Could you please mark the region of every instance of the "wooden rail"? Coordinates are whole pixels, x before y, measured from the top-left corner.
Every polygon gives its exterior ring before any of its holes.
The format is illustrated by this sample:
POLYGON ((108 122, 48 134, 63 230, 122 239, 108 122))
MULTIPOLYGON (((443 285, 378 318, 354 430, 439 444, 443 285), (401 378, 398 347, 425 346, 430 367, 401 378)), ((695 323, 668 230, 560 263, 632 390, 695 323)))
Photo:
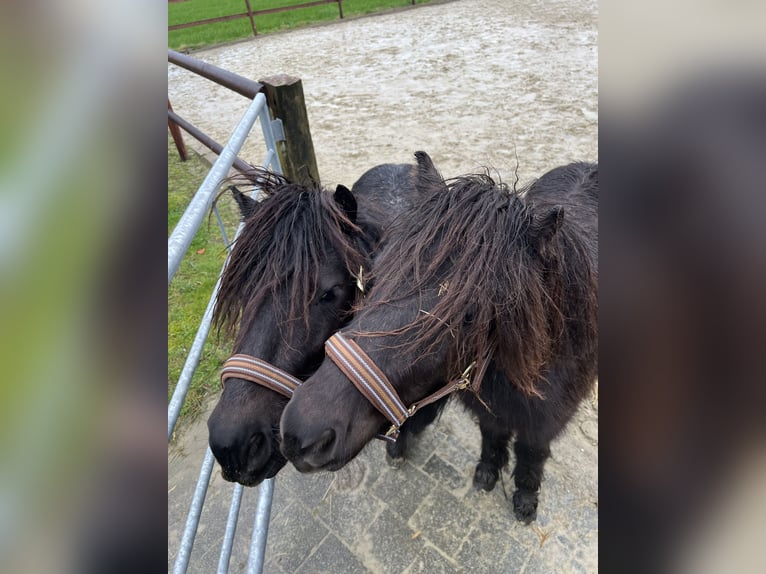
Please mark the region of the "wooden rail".
POLYGON ((253 35, 257 35, 257 30, 254 18, 256 16, 276 13, 311 7, 321 5, 334 3, 338 4, 339 18, 343 19, 342 0, 316 0, 299 4, 286 6, 253 11, 249 0, 245 0, 246 12, 205 19, 191 22, 171 25, 168 26, 168 31, 233 20, 248 17, 250 20, 253 35))
MULTIPOLYGON (((276 145, 283 173, 291 181, 299 183, 320 182, 309 125, 302 84, 300 78, 284 75, 278 75, 262 79, 257 82, 211 64, 172 50, 168 50, 168 61, 251 99, 261 92, 265 93, 271 119, 280 119, 284 137, 276 145)), ((175 130, 180 127, 214 152, 219 154, 222 146, 210 138, 200 130, 173 112, 168 98, 168 124, 181 157, 185 159, 185 149, 179 131, 177 140, 175 130)), ((233 166, 242 172, 250 167, 243 161, 238 159, 233 166)))

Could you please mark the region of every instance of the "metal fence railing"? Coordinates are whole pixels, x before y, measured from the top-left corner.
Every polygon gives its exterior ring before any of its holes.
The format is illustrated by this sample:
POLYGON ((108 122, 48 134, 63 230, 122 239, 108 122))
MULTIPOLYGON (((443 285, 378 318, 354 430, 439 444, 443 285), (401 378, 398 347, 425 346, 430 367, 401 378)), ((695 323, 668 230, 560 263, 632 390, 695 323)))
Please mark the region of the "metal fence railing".
MULTIPOLYGON (((212 203, 221 181, 227 176, 238 154, 255 123, 259 121, 267 149, 262 166, 282 174, 282 168, 277 151, 273 122, 263 93, 257 93, 240 121, 168 239, 168 283, 170 283, 212 203)), ((194 373, 199 363, 203 347, 211 327, 213 309, 221 275, 211 295, 168 407, 168 441, 170 441, 194 373)), ((215 461, 209 446, 205 454, 191 501, 182 536, 173 567, 173 574, 182 574, 188 570, 192 550, 215 461)), ((247 573, 259 574, 263 566, 273 492, 273 478, 264 482, 260 487, 247 567, 247 573)), ((228 570, 244 487, 237 484, 232 486, 232 497, 219 557, 217 572, 224 573, 228 570)), ((222 225, 224 240, 229 244, 222 225)), ((237 231, 237 236, 241 229, 241 224, 237 231)))

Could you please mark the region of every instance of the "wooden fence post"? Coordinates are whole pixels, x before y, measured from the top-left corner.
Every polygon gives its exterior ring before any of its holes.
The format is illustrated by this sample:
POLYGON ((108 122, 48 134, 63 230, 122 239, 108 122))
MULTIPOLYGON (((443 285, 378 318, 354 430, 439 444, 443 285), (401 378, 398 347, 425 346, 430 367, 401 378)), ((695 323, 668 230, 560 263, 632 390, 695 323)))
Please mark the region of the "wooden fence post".
POLYGON ((257 34, 256 26, 254 20, 250 2, 249 0, 245 0, 245 2, 247 10, 247 14, 249 18, 251 24, 251 28, 255 37, 257 34))
POLYGON ((292 76, 281 74, 258 80, 264 86, 271 117, 281 119, 283 125, 285 140, 277 143, 277 147, 284 174, 287 178, 296 183, 307 184, 314 181, 318 186, 320 182, 309 125, 301 79, 292 76))
MULTIPOLYGON (((179 126, 169 118, 168 121, 168 126, 179 154, 182 161, 186 161, 188 159, 188 155, 179 126)), ((168 97, 168 110, 172 112, 172 106, 168 97)))

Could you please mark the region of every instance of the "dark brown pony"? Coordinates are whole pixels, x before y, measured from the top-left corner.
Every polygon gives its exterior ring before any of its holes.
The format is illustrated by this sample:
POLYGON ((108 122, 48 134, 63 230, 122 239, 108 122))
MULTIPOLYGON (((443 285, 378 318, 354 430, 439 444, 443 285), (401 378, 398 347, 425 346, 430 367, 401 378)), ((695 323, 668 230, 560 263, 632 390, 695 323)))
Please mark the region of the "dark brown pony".
MULTIPOLYGON (((214 312, 215 323, 222 334, 235 335, 232 354, 242 353, 264 360, 300 379, 306 379, 322 361, 324 341, 349 319, 351 308, 359 293, 358 281, 368 276, 372 251, 379 242, 382 232, 400 212, 408 208, 417 180, 415 166, 403 164, 384 164, 368 170, 350 190, 339 185, 334 193, 315 186, 297 185, 276 174, 263 171, 248 174, 230 188, 242 212, 244 227, 232 250, 230 261, 223 273, 214 312), (264 198, 258 203, 237 189, 255 180, 264 198)), ((221 466, 224 479, 251 486, 276 474, 286 462, 280 452, 278 442, 278 422, 287 399, 278 393, 242 379, 232 378, 227 380, 220 399, 208 421, 210 447, 221 466)))
MULTIPOLYGON (((594 382, 597 371, 597 240, 598 170, 595 164, 577 163, 551 170, 524 190, 516 191, 496 183, 486 174, 456 178, 444 184, 433 169, 431 180, 441 191, 424 196, 423 201, 392 228, 391 238, 374 262, 375 287, 343 334, 356 342, 383 371, 407 406, 426 397, 473 364, 474 391, 459 392, 460 401, 478 418, 482 436, 482 453, 473 478, 475 487, 491 491, 509 458, 508 443, 515 432, 514 509, 517 518, 529 523, 536 515, 538 488, 552 441, 563 429, 594 382)), ((283 454, 300 470, 338 469, 350 461, 375 434, 384 431, 389 423, 327 358, 315 374, 298 389, 285 410, 281 421, 283 454)))

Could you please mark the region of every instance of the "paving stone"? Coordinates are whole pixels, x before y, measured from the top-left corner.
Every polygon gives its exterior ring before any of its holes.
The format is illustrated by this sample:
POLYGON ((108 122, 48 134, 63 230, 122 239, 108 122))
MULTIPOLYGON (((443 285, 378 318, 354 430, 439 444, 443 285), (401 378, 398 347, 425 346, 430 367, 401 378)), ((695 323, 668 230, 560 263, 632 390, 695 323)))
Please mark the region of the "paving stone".
MULTIPOLYGON (((458 562, 466 568, 471 567, 470 571, 492 573, 519 572, 530 552, 530 545, 521 543, 512 536, 507 522, 503 519, 493 520, 482 517, 478 522, 462 545, 457 557, 458 562)), ((506 514, 502 512, 494 514, 506 514)))
POLYGON ((571 572, 571 557, 563 546, 555 540, 548 539, 544 543, 533 550, 529 560, 524 570, 524 574, 550 574, 556 572, 571 572))
POLYGON ((266 553, 267 559, 289 573, 294 571, 312 552, 328 534, 327 528, 312 516, 297 500, 278 517, 272 520, 270 525, 266 553))
POLYGON ((406 455, 406 460, 418 467, 422 467, 427 461, 433 453, 435 448, 445 435, 439 427, 440 421, 436 421, 418 435, 411 437, 406 455))
POLYGON ((308 507, 313 507, 319 504, 336 477, 333 473, 325 472, 306 474, 299 473, 294 467, 288 465, 279 473, 277 481, 275 483, 275 498, 277 498, 277 487, 280 492, 280 496, 289 496, 290 499, 296 498, 300 500, 308 507), (290 495, 286 495, 284 490, 289 490, 290 495))
POLYGON ((456 574, 463 571, 470 572, 479 572, 479 570, 474 570, 468 565, 458 566, 446 558, 433 547, 426 545, 404 574, 456 574))
POLYGON ((455 553, 469 532, 475 517, 470 509, 461 503, 459 499, 442 488, 436 487, 414 514, 408 523, 415 529, 422 531, 423 535, 448 555, 455 553))
MULTIPOLYGON (((461 428, 458 432, 446 433, 438 447, 443 457, 457 466, 474 467, 479 460, 481 449, 481 440, 477 430, 476 436, 461 428)), ((465 423, 476 426, 473 421, 466 419, 465 423)))
POLYGON ((470 453, 478 459, 481 441, 479 428, 477 423, 474 418, 456 398, 450 402, 444 411, 440 428, 446 437, 450 437, 456 444, 460 445, 461 450, 470 453))
POLYGON ((519 572, 533 548, 539 545, 539 538, 531 537, 521 541, 515 532, 521 525, 516 519, 506 501, 497 498, 493 500, 478 493, 478 500, 488 500, 488 503, 480 507, 474 507, 474 511, 479 517, 471 531, 470 535, 461 548, 458 557, 460 564, 478 564, 476 572, 519 572))
POLYGON ((424 537, 420 535, 407 524, 401 517, 386 508, 365 533, 362 545, 371 556, 378 567, 374 569, 386 574, 404 571, 413 561, 422 549, 425 543, 424 537))
MULTIPOLYGON (((524 563, 527 561, 532 550, 527 546, 523 545, 509 536, 508 540, 509 546, 509 551, 499 565, 498 573, 514 573, 522 571, 524 563)), ((561 572, 561 570, 554 570, 550 572, 561 572)))
POLYGON ((347 492, 357 490, 365 481, 365 477, 367 473, 367 464, 363 457, 358 456, 336 472, 333 473, 334 478, 331 484, 330 488, 336 492, 347 492))
POLYGON ((465 565, 469 564, 478 566, 480 571, 488 571, 500 564, 510 551, 511 546, 519 543, 510 536, 507 530, 490 528, 485 526, 481 528, 472 528, 467 538, 463 543, 457 555, 457 560, 459 564, 465 565))
POLYGON ((598 427, 597 423, 593 420, 586 420, 578 424, 579 428, 585 437, 592 442, 597 445, 598 443, 598 427))
MULTIPOLYGON (((264 565, 262 574, 290 574, 284 570, 274 561, 267 561, 264 565)), ((236 569, 231 563, 229 569, 229 573, 242 572, 246 572, 246 563, 240 563, 236 569)))
POLYGON ((366 492, 336 492, 331 488, 326 498, 313 510, 318 518, 334 533, 350 546, 356 543, 363 534, 365 527, 373 522, 384 506, 382 502, 366 492))
POLYGON ((573 574, 596 574, 598 571, 597 563, 595 566, 590 566, 583 563, 576 559, 575 559, 570 563, 569 571, 573 574))
POLYGON ((598 572, 598 530, 593 530, 584 532, 577 530, 573 532, 576 536, 576 548, 574 552, 573 566, 587 572, 598 572))
POLYGON ((569 521, 567 526, 567 530, 574 535, 577 534, 577 539, 585 538, 598 533, 598 508, 594 505, 581 505, 579 506, 574 506, 569 514, 569 521))
POLYGON ((371 489, 372 493, 392 510, 401 516, 404 520, 408 520, 422 503, 433 486, 432 479, 407 461, 399 470, 389 469, 381 473, 371 489))
POLYGON ((423 470, 438 484, 446 489, 455 490, 461 489, 464 485, 464 478, 458 470, 441 458, 437 453, 431 456, 423 467, 423 470))
POLYGON ((504 472, 498 480, 495 488, 491 491, 478 490, 473 487, 471 476, 471 485, 462 496, 463 503, 475 508, 475 512, 480 515, 496 514, 508 516, 515 523, 511 502, 513 491, 513 480, 509 477, 507 472, 504 472))
POLYGON ((321 544, 317 549, 300 567, 295 574, 366 574, 370 571, 362 565, 346 546, 335 536, 330 534, 321 544))

